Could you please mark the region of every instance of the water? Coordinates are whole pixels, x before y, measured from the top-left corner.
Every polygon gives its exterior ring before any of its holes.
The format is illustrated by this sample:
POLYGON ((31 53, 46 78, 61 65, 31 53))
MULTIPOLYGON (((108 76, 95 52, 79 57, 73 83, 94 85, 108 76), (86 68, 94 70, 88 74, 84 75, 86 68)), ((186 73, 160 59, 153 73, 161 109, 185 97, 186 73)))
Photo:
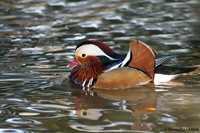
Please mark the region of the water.
POLYGON ((177 59, 167 62, 167 65, 192 66, 198 66, 200 60, 199 33, 198 0, 163 0, 151 1, 141 0, 135 1, 125 0, 110 0, 106 1, 100 0, 85 0, 79 1, 67 0, 7 0, 0 2, 0 121, 0 132, 15 132, 19 133, 30 132, 111 132, 117 131, 120 132, 165 132, 174 128, 190 130, 188 128, 194 128, 200 130, 199 122, 200 120, 199 106, 200 100, 200 79, 199 72, 187 75, 181 75, 173 81, 183 83, 185 85, 177 86, 162 85, 154 88, 145 86, 124 90, 109 91, 103 90, 94 90, 94 93, 81 91, 81 87, 70 82, 67 78, 71 70, 65 67, 74 59, 74 49, 79 42, 89 39, 99 40, 109 45, 112 49, 121 54, 127 54, 129 42, 134 39, 138 39, 150 45, 160 54, 178 54, 177 59))

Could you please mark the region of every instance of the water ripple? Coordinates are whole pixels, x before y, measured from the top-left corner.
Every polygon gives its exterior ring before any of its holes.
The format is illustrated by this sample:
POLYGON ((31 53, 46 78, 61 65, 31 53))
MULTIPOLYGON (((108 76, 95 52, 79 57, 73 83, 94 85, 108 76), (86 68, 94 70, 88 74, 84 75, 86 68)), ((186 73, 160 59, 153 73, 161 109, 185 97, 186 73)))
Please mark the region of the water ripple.
POLYGON ((29 133, 29 131, 22 129, 16 129, 12 128, 14 129, 10 128, 0 128, 0 132, 3 133, 8 133, 6 132, 15 133, 29 133))
MULTIPOLYGON (((60 110, 56 109, 51 109, 43 107, 35 106, 34 108, 35 103, 33 106, 27 107, 23 107, 24 109, 37 112, 44 113, 53 113, 60 112, 60 110)), ((36 105, 37 105, 37 104, 36 103, 36 105)))
POLYGON ((11 111, 7 109, 1 107, 0 110, 0 116, 3 117, 11 115, 11 111))
POLYGON ((5 122, 12 124, 25 124, 23 125, 28 124, 41 124, 41 122, 34 120, 22 118, 8 118, 10 119, 6 119, 5 122))

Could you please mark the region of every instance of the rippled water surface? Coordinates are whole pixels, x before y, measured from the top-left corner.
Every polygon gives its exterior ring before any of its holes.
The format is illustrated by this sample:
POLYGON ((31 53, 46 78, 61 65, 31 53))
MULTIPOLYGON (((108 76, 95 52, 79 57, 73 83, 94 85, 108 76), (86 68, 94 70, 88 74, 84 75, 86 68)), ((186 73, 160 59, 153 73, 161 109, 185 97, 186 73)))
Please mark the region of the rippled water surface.
POLYGON ((0 132, 15 132, 19 133, 28 132, 107 132, 137 132, 141 131, 158 132, 164 132, 173 128, 184 129, 194 128, 200 130, 200 77, 199 72, 180 76, 173 81, 183 85, 161 85, 157 87, 148 87, 142 86, 124 90, 109 91, 101 90, 94 90, 93 96, 90 92, 83 92, 81 87, 70 82, 67 78, 71 70, 66 68, 67 64, 74 59, 74 48, 80 42, 89 39, 99 40, 107 44, 118 53, 123 54, 127 53, 129 42, 134 39, 138 39, 150 45, 161 55, 166 54, 179 54, 177 58, 167 62, 167 65, 194 66, 198 67, 200 60, 200 44, 199 38, 200 34, 199 21, 199 5, 198 0, 154 0, 150 1, 144 0, 84 0, 80 1, 72 0, 4 0, 0 2, 0 121, 0 132))

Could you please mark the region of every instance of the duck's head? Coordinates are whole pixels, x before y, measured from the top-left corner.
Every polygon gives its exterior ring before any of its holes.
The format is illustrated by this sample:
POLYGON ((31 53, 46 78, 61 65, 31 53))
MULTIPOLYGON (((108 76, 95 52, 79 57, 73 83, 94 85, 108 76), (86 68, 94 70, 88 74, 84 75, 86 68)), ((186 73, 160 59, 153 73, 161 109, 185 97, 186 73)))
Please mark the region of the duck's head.
POLYGON ((113 51, 112 51, 110 47, 103 43, 99 41, 91 40, 87 41, 85 41, 78 44, 75 50, 75 59, 66 67, 71 67, 77 65, 82 65, 86 62, 91 59, 100 59, 100 61, 104 64, 106 64, 118 59, 122 57, 121 56, 113 51))

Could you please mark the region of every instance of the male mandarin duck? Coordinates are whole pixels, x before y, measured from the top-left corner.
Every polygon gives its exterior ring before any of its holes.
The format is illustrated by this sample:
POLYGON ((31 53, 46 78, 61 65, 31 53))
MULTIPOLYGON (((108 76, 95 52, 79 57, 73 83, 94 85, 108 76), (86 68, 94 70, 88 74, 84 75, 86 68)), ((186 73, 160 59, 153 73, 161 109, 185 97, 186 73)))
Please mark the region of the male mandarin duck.
POLYGON ((75 66, 72 71, 69 77, 74 83, 79 84, 85 87, 89 87, 103 89, 123 89, 128 88, 139 85, 144 85, 149 83, 162 82, 173 79, 178 74, 192 71, 197 68, 189 68, 179 67, 179 70, 177 70, 177 67, 169 67, 160 65, 167 60, 176 57, 173 55, 165 56, 158 58, 157 54, 151 47, 144 43, 140 41, 131 41, 129 48, 129 51, 127 55, 120 55, 115 52, 108 46, 102 42, 93 40, 91 40, 82 42, 76 47, 75 52, 75 58, 67 67, 75 66), (163 70, 168 68, 171 69, 163 73, 163 70), (162 81, 155 81, 160 79, 162 81), (165 76, 162 75, 165 74, 165 76))

